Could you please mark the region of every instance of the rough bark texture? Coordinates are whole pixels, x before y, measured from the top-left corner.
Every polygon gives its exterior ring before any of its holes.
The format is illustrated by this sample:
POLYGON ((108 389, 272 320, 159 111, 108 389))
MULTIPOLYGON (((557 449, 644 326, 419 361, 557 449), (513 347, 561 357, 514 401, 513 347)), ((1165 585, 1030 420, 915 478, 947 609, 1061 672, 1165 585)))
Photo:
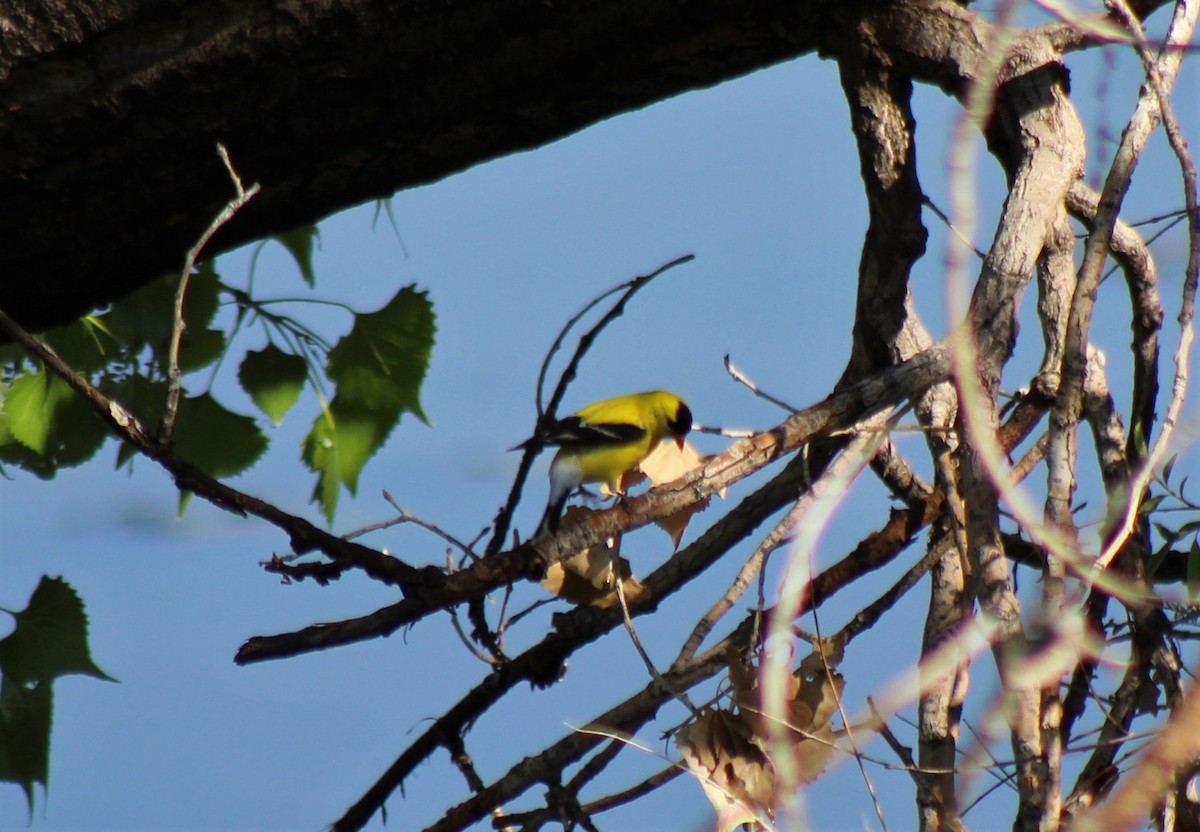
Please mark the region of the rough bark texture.
POLYGON ((182 265, 184 254, 231 195, 232 186, 214 147, 223 141, 244 180, 262 183, 262 193, 220 232, 210 253, 316 220, 336 210, 451 174, 482 161, 548 142, 606 118, 811 51, 822 3, 635 0, 552 3, 524 0, 461 3, 376 0, 108 0, 18 0, 7 4, 0 25, 0 284, 0 307, 31 328, 64 321, 182 265))

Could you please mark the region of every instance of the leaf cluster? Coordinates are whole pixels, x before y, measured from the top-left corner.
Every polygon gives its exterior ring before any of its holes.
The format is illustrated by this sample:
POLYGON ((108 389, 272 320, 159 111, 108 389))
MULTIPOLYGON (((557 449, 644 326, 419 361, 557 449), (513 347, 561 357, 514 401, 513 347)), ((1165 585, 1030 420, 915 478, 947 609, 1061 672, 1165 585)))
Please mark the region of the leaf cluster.
MULTIPOLYGON (((228 284, 209 260, 189 276, 180 321, 172 312, 180 276, 167 275, 104 309, 42 334, 43 340, 78 374, 111 400, 121 403, 143 425, 162 428, 168 420, 175 452, 210 477, 225 478, 244 472, 260 458, 270 444, 262 418, 277 427, 308 386, 320 407, 303 445, 302 460, 316 475, 313 497, 331 523, 342 485, 353 493, 365 462, 380 448, 405 411, 427 421, 418 399, 435 338, 434 313, 427 293, 410 286, 400 289, 384 307, 368 314, 343 306, 354 319, 350 331, 334 344, 297 317, 275 311, 279 303, 322 302, 310 297, 288 301, 255 297, 253 265, 244 288, 228 284), (239 385, 260 412, 256 417, 237 412, 212 394, 213 383, 223 365, 239 355, 240 335, 253 327, 261 330, 266 345, 241 353, 236 374, 239 385), (168 413, 172 334, 181 327, 178 367, 187 380, 177 414, 168 413), (219 314, 223 307, 233 307, 233 316, 219 314)), ((0 467, 11 464, 46 479, 95 457, 110 435, 87 401, 73 392, 69 384, 13 344, 0 349, 0 467)), ((310 291, 314 285, 312 253, 318 230, 312 225, 275 238, 291 252, 310 291)), ((129 465, 136 452, 124 443, 117 452, 117 466, 129 465)))

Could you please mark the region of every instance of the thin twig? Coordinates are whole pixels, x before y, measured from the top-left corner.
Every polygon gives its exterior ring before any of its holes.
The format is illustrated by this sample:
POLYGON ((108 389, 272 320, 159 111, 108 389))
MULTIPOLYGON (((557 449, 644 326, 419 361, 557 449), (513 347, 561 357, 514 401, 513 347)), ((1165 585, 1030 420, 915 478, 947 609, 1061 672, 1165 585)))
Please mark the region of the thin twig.
POLYGON ((723 361, 724 368, 734 381, 746 387, 756 396, 774 404, 789 413, 796 413, 799 409, 768 393, 763 390, 739 369, 732 364, 729 354, 725 354, 723 361))
MULTIPOLYGON (((864 755, 852 730, 846 730, 846 738, 862 779, 866 787, 882 830, 887 831, 888 826, 873 782, 865 767, 864 755)), ((819 610, 815 607, 811 610, 816 638, 814 649, 820 659, 825 679, 835 679, 834 669, 829 660, 827 645, 821 635, 820 616, 819 610)), ((829 686, 843 725, 848 729, 851 724, 850 718, 845 709, 841 692, 836 684, 829 686)), ((835 646, 836 656, 840 658, 844 651, 835 646)))
POLYGON ((578 313, 569 320, 555 339, 544 360, 539 372, 535 401, 539 420, 548 415, 553 416, 570 382, 574 379, 580 362, 599 333, 611 322, 622 315, 626 304, 639 290, 665 272, 695 259, 695 255, 687 254, 666 263, 647 275, 641 276, 606 291, 592 300, 578 313), (543 408, 542 401, 545 380, 551 360, 560 348, 570 330, 601 301, 613 294, 621 291, 625 292, 620 299, 598 323, 582 337, 575 353, 564 370, 549 403, 543 408))
POLYGON ((159 431, 159 440, 168 446, 173 438, 182 388, 182 377, 179 356, 184 327, 183 312, 184 301, 190 277, 200 253, 215 233, 260 191, 260 185, 256 182, 247 189, 236 172, 224 145, 218 142, 216 148, 234 185, 236 194, 216 216, 201 236, 187 253, 174 299, 173 316, 173 325, 168 353, 168 375, 169 385, 166 403, 159 431))
POLYGON ((388 490, 384 489, 382 493, 383 498, 397 511, 397 517, 388 522, 392 524, 407 523, 415 525, 432 533, 456 548, 472 561, 478 561, 479 557, 473 550, 471 545, 463 542, 434 524, 424 520, 410 513, 398 504, 388 490))
MULTIPOLYGON (((903 767, 910 775, 919 792, 928 791, 929 787, 926 777, 926 773, 920 769, 912 755, 911 749, 901 743, 887 724, 886 719, 880 714, 875 705, 872 697, 868 696, 866 701, 872 717, 876 731, 882 736, 901 762, 903 767)), ((922 805, 930 801, 926 800, 922 805)))
POLYGON ((968 248, 981 260, 985 259, 986 253, 979 249, 974 244, 952 221, 937 205, 931 198, 926 195, 922 194, 922 204, 930 209, 945 226, 968 248))
POLYGON ((615 590, 622 613, 624 626, 635 648, 652 678, 666 689, 692 713, 694 717, 699 718, 701 713, 685 694, 673 688, 663 675, 658 671, 641 642, 632 621, 623 588, 623 581, 617 568, 613 568, 612 573, 615 590))

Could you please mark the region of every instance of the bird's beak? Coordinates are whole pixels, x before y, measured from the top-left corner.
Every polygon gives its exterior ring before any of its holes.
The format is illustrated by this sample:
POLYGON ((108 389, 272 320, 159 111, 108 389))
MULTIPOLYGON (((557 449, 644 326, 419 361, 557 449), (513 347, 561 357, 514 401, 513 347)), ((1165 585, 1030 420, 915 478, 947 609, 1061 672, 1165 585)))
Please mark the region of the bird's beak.
POLYGON ((679 449, 682 451, 684 447, 686 440, 686 435, 679 435, 675 437, 675 441, 679 449))

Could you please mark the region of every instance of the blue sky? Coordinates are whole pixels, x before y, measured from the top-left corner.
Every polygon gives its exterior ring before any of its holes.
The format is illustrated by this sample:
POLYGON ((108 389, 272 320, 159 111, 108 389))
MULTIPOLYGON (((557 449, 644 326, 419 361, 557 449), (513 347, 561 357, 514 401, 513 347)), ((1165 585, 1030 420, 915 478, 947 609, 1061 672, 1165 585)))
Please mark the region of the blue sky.
MULTIPOLYGON (((590 352, 566 402, 568 410, 616 393, 666 386, 686 397, 701 424, 762 430, 783 416, 728 379, 723 355, 770 391, 802 407, 825 396, 848 355, 856 269, 866 212, 835 65, 809 57, 605 122, 545 148, 496 160, 429 186, 397 194, 392 203, 397 233, 367 205, 322 222, 316 294, 373 310, 408 282, 429 290, 438 318, 437 342, 422 399, 432 427, 407 417, 363 474, 357 500, 344 496, 334 528, 341 533, 390 517, 384 487, 408 510, 468 540, 487 524, 505 497, 518 458, 505 450, 531 432, 536 370, 563 321, 599 292, 688 252, 697 256, 644 291, 590 352)), ((44 829, 316 829, 340 816, 423 728, 488 671, 458 643, 444 614, 392 638, 243 669, 231 662, 244 639, 365 613, 396 600, 393 592, 355 575, 327 587, 281 584, 257 564, 288 545, 282 534, 194 501, 180 519, 170 479, 145 460, 115 474, 111 445, 95 461, 46 483, 18 472, 1 487, 0 607, 21 608, 42 574, 63 575, 89 606, 93 657, 119 684, 72 676, 57 683, 49 796, 39 796, 35 826, 44 829)), ((645 684, 645 671, 623 633, 577 653, 564 682, 545 692, 517 691, 473 728, 466 745, 487 780, 645 684)), ((846 657, 847 697, 855 705, 915 658, 925 598, 919 590, 846 657)), ((318 520, 297 448, 317 406, 306 397, 276 432, 270 455, 234 483, 240 488, 318 520)), ((742 548, 638 629, 652 656, 667 663, 696 618, 717 598, 749 549, 742 548)), ((390 829, 421 828, 467 794, 460 775, 437 754, 389 804, 390 829)), ((810 790, 809 813, 820 829, 871 828, 873 812, 858 770, 845 764, 810 790)), ((670 817, 673 830, 709 829, 710 811, 697 784, 681 777, 640 809, 602 815, 602 828, 633 828, 648 816, 670 817)), ((919 89, 916 113, 924 188, 945 206, 944 153, 955 112, 938 91, 919 89)), ((829 563, 887 516, 879 488, 864 481, 824 537, 819 558, 829 563)), ((1135 219, 1181 206, 1176 170, 1159 142, 1138 174, 1128 215, 1135 219)), ((944 231, 929 215, 930 245, 913 283, 929 329, 941 334, 944 231)), ((1075 91, 1090 131, 1105 115, 1118 131, 1137 83, 1116 83, 1102 106, 1092 68, 1076 68, 1075 91)), ((369 540, 416 564, 444 562, 444 545, 423 531, 405 526, 374 534, 369 540)), ((299 295, 301 281, 284 249, 269 245, 259 257, 257 287, 262 296, 299 295)), ((893 829, 910 824, 913 788, 906 773, 869 768, 893 829)), ((832 631, 912 561, 916 549, 900 565, 827 606, 820 625, 832 631)), ((643 575, 670 554, 665 538, 648 529, 626 541, 626 555, 643 575)), ((1175 315, 1184 244, 1178 232, 1160 248, 1168 321, 1175 315)), ((595 785, 616 791, 662 766, 659 758, 636 752, 595 785)), ((1112 304, 1102 299, 1100 329, 1116 356, 1130 340, 1117 286, 1112 304)), ((516 518, 523 531, 534 527, 544 499, 544 459, 516 518)), ((997 212, 1001 176, 989 160, 980 175, 985 229, 997 212)), ((0 828, 26 823, 25 797, 14 786, 0 791, 0 828)), ((235 411, 254 412, 227 365, 213 385, 217 396, 235 411)), ((296 312, 336 336, 350 325, 345 314, 306 306, 296 312)), ((245 275, 250 257, 243 250, 221 258, 217 267, 230 283, 245 275)), ((509 636, 516 646, 537 639, 549 609, 509 636)), ((1041 339, 1027 316, 1025 363, 1035 362, 1041 339)), ((1198 102, 1194 70, 1181 81, 1177 102, 1198 102)), ((640 738, 660 754, 674 752, 650 729, 640 738)), ((657 730, 681 721, 683 710, 665 710, 657 730)), ((908 436, 900 445, 920 459, 920 437, 908 436)), ((723 441, 700 436, 699 449, 715 453, 723 441)), ((765 480, 735 487, 729 506, 765 480)), ((521 588, 519 606, 542 596, 537 588, 521 588)), ((1194 130, 1198 108, 1179 106, 1194 130)), ((868 751, 890 761, 886 747, 876 741, 868 751)), ((538 790, 510 808, 529 808, 538 790)))

